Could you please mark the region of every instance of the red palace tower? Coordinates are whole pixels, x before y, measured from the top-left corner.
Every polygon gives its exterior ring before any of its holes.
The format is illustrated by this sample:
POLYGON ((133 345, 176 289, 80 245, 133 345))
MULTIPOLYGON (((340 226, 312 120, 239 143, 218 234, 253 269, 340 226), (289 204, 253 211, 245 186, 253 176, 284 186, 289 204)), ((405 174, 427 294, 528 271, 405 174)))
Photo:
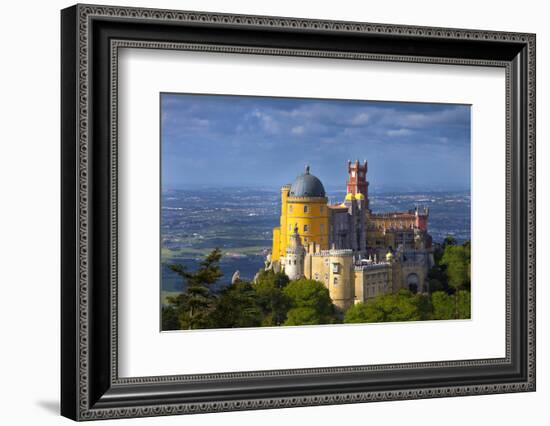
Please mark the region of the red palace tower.
POLYGON ((366 206, 367 210, 369 208, 368 191, 368 187, 369 183, 366 179, 367 169, 367 163, 366 159, 362 165, 357 159, 355 162, 348 161, 348 171, 347 192, 355 195, 361 193, 365 198, 366 206))

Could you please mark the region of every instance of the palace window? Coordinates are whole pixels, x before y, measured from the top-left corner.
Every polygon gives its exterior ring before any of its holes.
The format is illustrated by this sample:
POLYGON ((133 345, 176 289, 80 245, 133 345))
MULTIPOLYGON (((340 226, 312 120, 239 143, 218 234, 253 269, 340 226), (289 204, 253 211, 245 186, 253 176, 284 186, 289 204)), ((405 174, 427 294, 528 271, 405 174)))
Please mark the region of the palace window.
POLYGON ((332 263, 332 272, 335 274, 339 274, 340 272, 339 265, 340 267, 339 263, 332 263))
POLYGON ((304 205, 304 213, 308 213, 309 210, 308 205, 304 205))
POLYGON ((303 232, 308 232, 309 228, 310 227, 306 224, 304 224, 303 230, 305 231, 303 232))
POLYGON ((333 284, 336 285, 338 284, 338 278, 336 277, 334 277, 333 284))
POLYGON ((320 206, 320 213, 323 214, 324 214, 325 208, 325 206, 320 206))
POLYGON ((291 205, 289 205, 289 213, 292 213, 293 211, 293 206, 291 205))

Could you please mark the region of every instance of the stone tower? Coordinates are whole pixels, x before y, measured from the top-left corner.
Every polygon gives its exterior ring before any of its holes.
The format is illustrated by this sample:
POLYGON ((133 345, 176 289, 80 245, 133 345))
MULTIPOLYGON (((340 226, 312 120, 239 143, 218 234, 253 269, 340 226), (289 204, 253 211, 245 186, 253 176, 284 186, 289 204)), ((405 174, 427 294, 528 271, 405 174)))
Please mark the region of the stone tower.
POLYGON ((290 241, 287 247, 284 265, 284 271, 291 281, 301 278, 303 275, 304 267, 303 269, 305 251, 300 238, 297 225, 295 225, 294 230, 290 237, 290 241))
POLYGON ((348 161, 348 170, 347 193, 350 193, 354 195, 358 194, 362 194, 365 199, 366 208, 369 209, 368 190, 368 181, 366 180, 366 176, 368 168, 366 159, 362 165, 357 159, 355 162, 348 161))

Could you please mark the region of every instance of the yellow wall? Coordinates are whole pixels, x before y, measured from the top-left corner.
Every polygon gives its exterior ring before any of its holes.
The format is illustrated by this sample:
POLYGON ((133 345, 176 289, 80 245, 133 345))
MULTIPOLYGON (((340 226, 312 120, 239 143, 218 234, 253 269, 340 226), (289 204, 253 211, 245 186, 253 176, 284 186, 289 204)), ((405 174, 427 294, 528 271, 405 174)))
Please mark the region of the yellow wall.
POLYGON ((309 242, 314 242, 320 245, 320 249, 324 250, 329 248, 329 211, 327 204, 327 199, 323 197, 288 197, 290 187, 285 185, 281 189, 281 206, 280 227, 274 228, 273 233, 272 260, 278 260, 286 254, 286 250, 296 224, 302 241, 305 247, 309 242), (278 238, 278 245, 274 240, 278 238), (307 211, 303 210, 307 205, 307 211), (304 229, 307 224, 307 231, 304 229))
POLYGON ((288 240, 287 217, 287 200, 290 187, 289 185, 285 185, 281 187, 281 207, 280 226, 273 229, 272 254, 272 261, 278 261, 280 257, 285 255, 286 249, 286 241, 288 240))
POLYGON ((337 309, 344 311, 348 309, 354 302, 354 284, 355 274, 353 268, 353 256, 330 256, 329 263, 330 270, 329 285, 329 293, 332 300, 337 309), (335 273, 332 266, 334 264, 338 264, 338 274, 335 273), (335 283, 335 279, 337 279, 337 283, 335 283))
POLYGON ((280 223, 279 248, 279 257, 286 255, 286 249, 287 243, 290 237, 289 235, 287 223, 287 204, 288 196, 290 189, 290 185, 284 185, 281 189, 281 212, 280 223))
POLYGON ((279 247, 280 241, 280 228, 276 226, 273 230, 272 251, 272 255, 271 260, 274 261, 278 261, 279 259, 279 255, 280 251, 279 247))
POLYGON ((328 257, 322 256, 315 256, 310 255, 306 256, 311 261, 311 270, 308 270, 309 277, 307 274, 305 278, 316 280, 323 283, 328 289, 329 283, 329 261, 328 257))
POLYGON ((290 241, 290 236, 293 232, 295 225, 298 225, 298 231, 302 240, 302 244, 306 245, 309 243, 314 242, 320 245, 320 249, 324 250, 329 248, 329 222, 328 215, 329 215, 326 198, 300 197, 289 197, 287 199, 285 224, 286 228, 285 236, 282 236, 280 249, 283 256, 290 241), (303 210, 307 206, 307 212, 303 210))

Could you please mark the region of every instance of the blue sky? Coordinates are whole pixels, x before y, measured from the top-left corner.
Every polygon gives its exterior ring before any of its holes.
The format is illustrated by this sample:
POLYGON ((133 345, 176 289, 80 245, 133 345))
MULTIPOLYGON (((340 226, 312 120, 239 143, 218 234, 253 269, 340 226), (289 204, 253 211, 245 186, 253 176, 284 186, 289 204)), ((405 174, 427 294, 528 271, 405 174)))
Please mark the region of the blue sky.
POLYGON ((470 107, 466 105, 332 100, 261 97, 175 94, 161 94, 161 127, 162 183, 163 189, 187 188, 197 186, 251 186, 276 188, 293 180, 309 163, 312 173, 320 178, 327 189, 345 187, 347 160, 367 160, 369 164, 368 177, 373 190, 457 190, 470 189, 470 107))

